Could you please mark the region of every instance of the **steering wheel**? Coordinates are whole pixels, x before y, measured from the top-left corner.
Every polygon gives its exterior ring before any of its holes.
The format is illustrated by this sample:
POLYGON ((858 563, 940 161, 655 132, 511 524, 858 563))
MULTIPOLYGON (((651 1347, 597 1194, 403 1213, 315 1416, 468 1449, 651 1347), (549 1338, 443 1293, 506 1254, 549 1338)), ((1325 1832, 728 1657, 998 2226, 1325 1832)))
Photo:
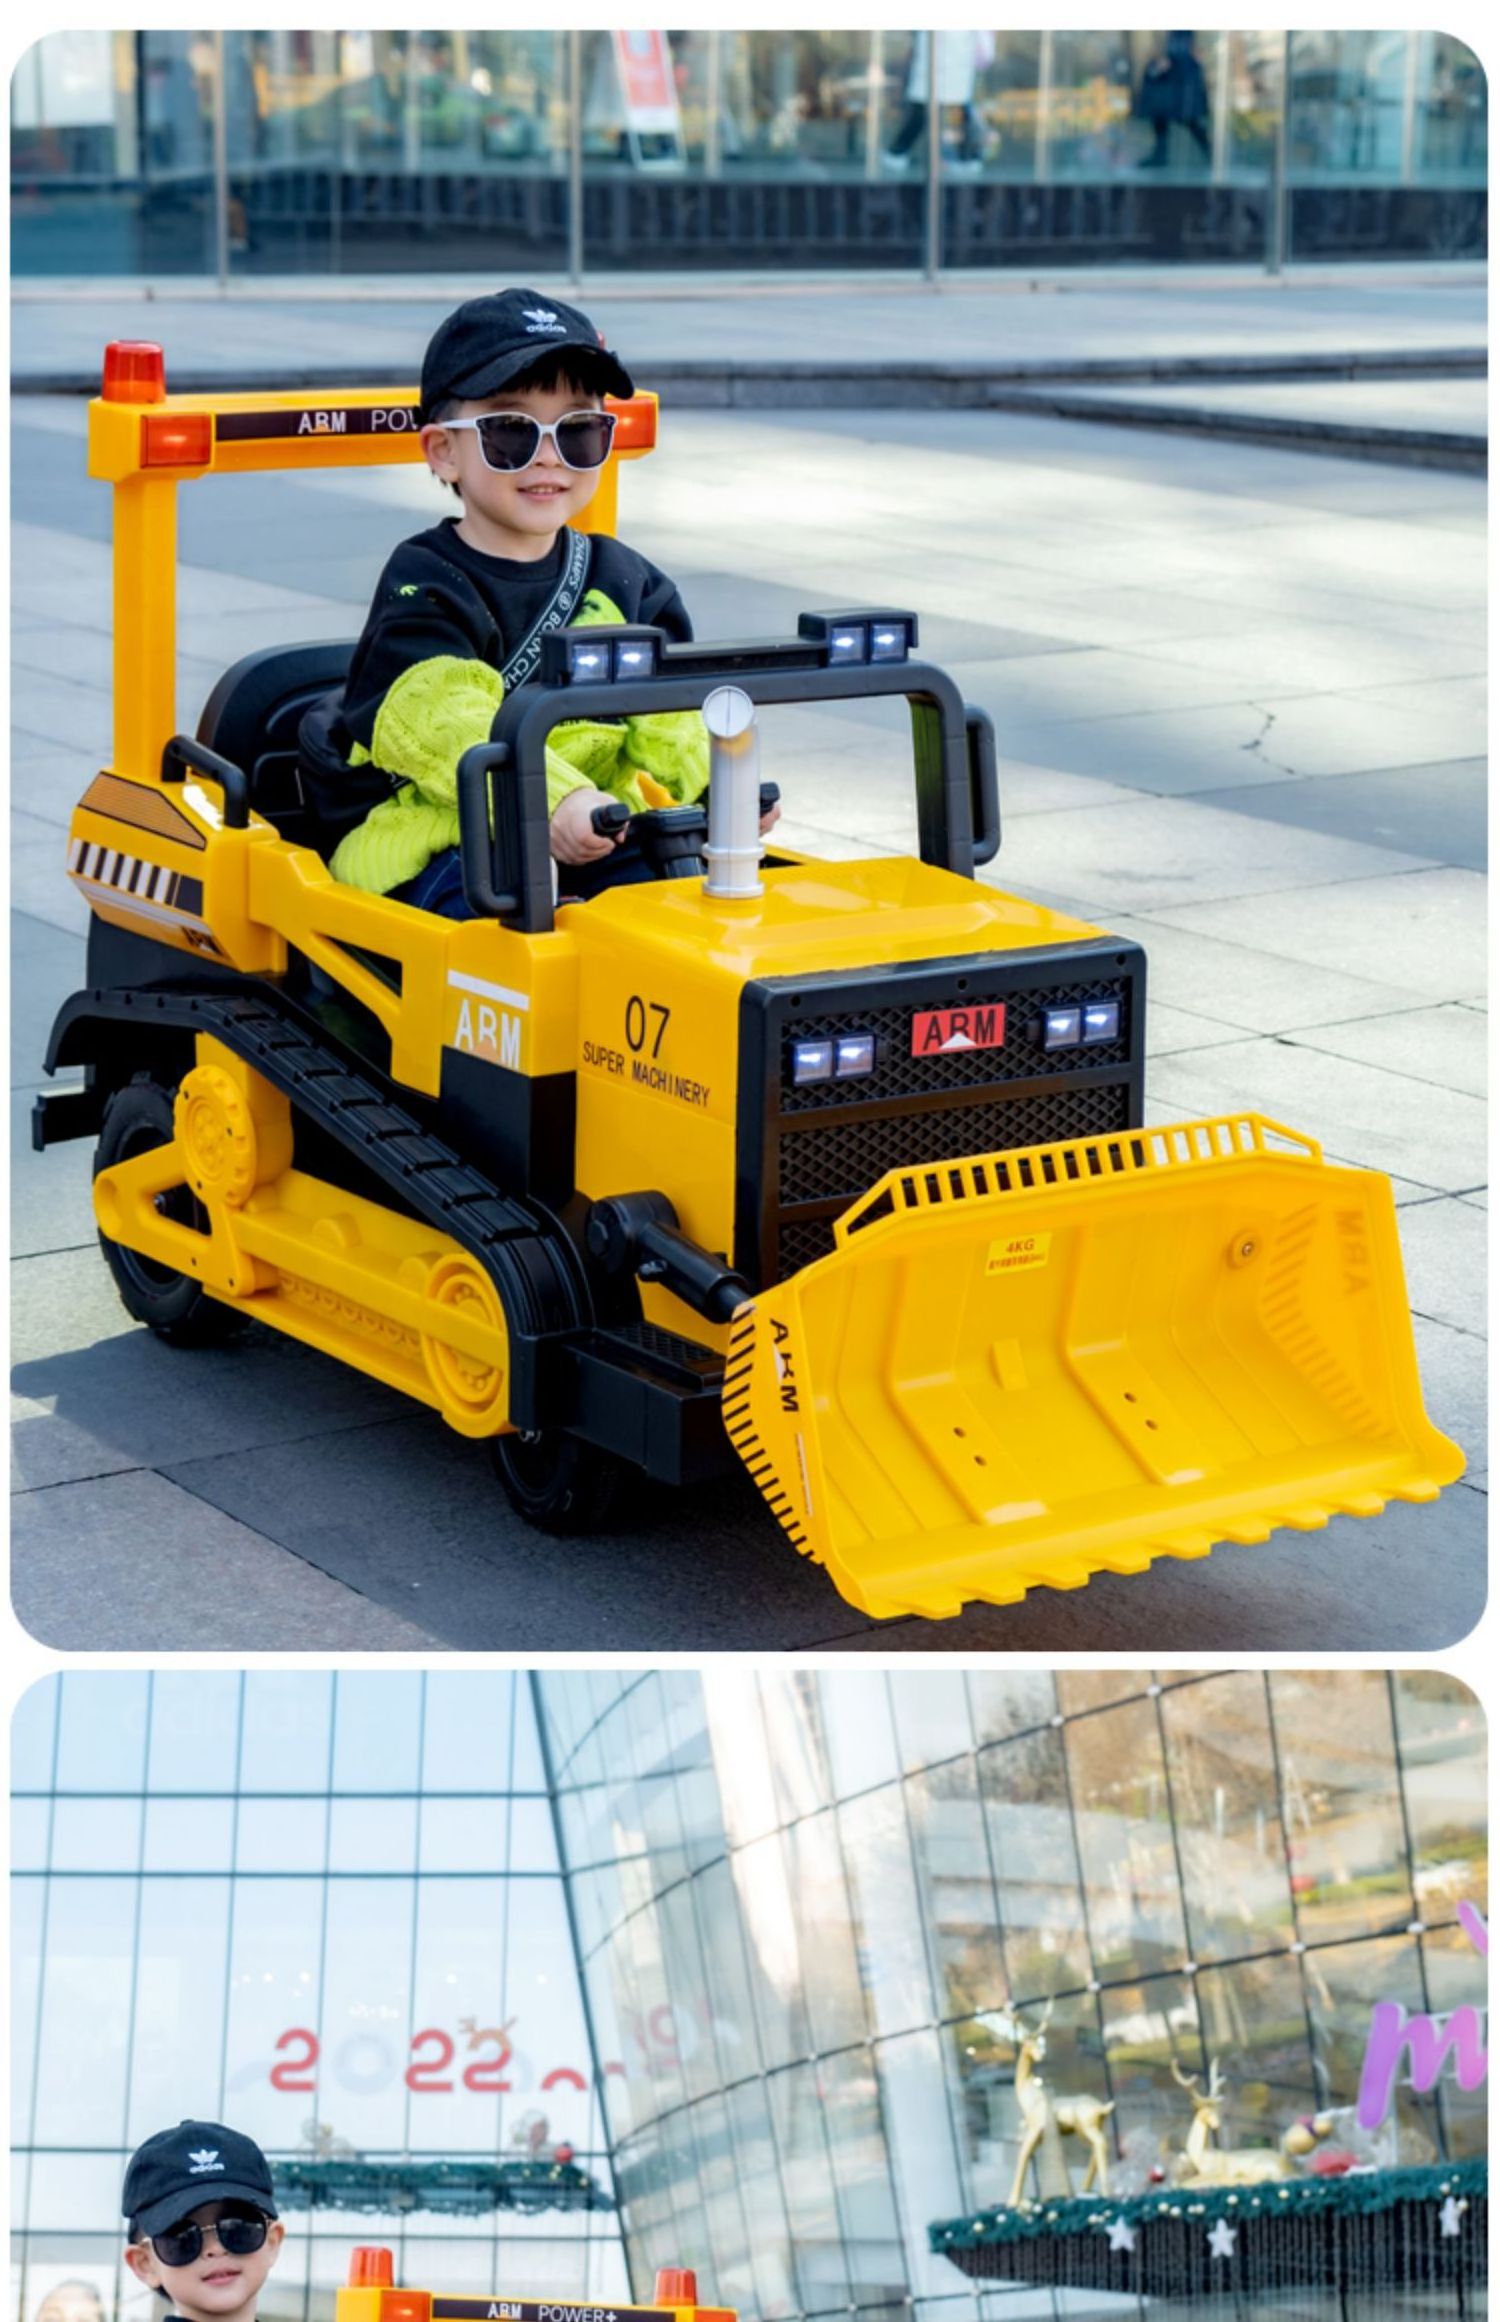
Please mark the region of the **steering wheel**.
MULTIPOLYGON (((628 834, 637 842, 653 878, 688 878, 702 876, 705 868, 703 853, 708 833, 708 814, 704 803, 634 812, 623 800, 611 800, 593 810, 590 823, 595 832, 620 844, 628 834)), ((760 786, 759 801, 762 818, 780 799, 779 784, 765 783, 760 786)))

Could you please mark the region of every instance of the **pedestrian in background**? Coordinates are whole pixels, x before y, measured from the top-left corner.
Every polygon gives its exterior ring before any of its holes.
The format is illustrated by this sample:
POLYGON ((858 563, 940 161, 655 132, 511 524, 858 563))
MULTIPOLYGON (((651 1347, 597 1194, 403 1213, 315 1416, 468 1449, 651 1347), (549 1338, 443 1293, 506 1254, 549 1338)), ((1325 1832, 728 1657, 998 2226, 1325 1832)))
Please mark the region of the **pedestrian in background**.
POLYGON ((1140 167, 1161 167, 1167 164, 1169 134, 1174 122, 1187 130, 1205 159, 1211 157, 1207 127, 1209 112, 1206 78, 1195 51, 1192 31, 1169 31, 1164 53, 1151 59, 1144 71, 1137 107, 1140 117, 1152 124, 1154 140, 1151 152, 1143 157, 1140 167))
POLYGON ((986 31, 939 31, 935 36, 925 32, 915 33, 905 83, 905 108, 900 127, 884 158, 892 169, 906 169, 910 152, 925 130, 931 93, 930 77, 932 46, 936 39, 937 98, 941 107, 959 114, 958 159, 977 166, 982 158, 982 134, 974 103, 978 75, 994 60, 994 36, 986 31))

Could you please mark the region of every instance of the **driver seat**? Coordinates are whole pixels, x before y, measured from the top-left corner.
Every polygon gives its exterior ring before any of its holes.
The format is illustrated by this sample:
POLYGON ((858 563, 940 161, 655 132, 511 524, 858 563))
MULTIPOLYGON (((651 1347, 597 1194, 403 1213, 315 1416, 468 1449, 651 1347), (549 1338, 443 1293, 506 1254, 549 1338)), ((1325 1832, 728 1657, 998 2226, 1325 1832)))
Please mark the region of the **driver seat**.
POLYGON ((236 661, 216 683, 200 716, 196 739, 246 772, 250 805, 292 843, 309 847, 328 858, 350 821, 362 819, 375 797, 359 795, 359 770, 350 770, 352 812, 339 821, 319 799, 318 767, 300 737, 304 719, 314 712, 314 725, 324 725, 338 704, 357 640, 349 639, 261 649, 236 661))

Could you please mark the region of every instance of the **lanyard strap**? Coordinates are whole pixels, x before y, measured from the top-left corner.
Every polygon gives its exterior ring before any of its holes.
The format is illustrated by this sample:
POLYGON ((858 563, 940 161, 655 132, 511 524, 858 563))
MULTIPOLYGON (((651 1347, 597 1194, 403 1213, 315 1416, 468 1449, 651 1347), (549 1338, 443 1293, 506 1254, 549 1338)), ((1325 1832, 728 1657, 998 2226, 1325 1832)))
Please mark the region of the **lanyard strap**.
POLYGON ((500 673, 507 693, 531 680, 539 665, 543 638, 569 623, 583 596, 590 560, 590 537, 568 529, 565 534, 567 545, 562 572, 552 596, 524 639, 505 663, 500 673))

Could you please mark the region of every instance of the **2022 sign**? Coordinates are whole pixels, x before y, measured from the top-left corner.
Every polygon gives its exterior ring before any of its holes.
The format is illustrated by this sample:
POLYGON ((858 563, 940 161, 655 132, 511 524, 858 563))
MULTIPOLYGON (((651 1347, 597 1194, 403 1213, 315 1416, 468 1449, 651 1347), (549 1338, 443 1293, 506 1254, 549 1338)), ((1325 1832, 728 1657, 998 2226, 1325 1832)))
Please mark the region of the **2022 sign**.
MULTIPOLYGON (((430 2027, 412 2034, 403 2076, 406 2088, 414 2094, 445 2094, 461 2089, 478 2094, 516 2093, 517 2081, 509 2076, 517 2061, 507 2025, 482 2027, 472 2018, 458 2025, 464 2049, 446 2029, 430 2027)), ((369 2031, 353 2032, 325 2057, 320 2036, 309 2027, 290 2027, 274 2043, 279 2060, 269 2067, 270 2086, 283 2093, 315 2094, 320 2067, 352 2094, 371 2095, 388 2086, 401 2068, 399 2055, 383 2035, 369 2031)), ((586 2093, 588 2078, 574 2067, 554 2067, 536 2083, 543 2092, 565 2087, 586 2093)))

